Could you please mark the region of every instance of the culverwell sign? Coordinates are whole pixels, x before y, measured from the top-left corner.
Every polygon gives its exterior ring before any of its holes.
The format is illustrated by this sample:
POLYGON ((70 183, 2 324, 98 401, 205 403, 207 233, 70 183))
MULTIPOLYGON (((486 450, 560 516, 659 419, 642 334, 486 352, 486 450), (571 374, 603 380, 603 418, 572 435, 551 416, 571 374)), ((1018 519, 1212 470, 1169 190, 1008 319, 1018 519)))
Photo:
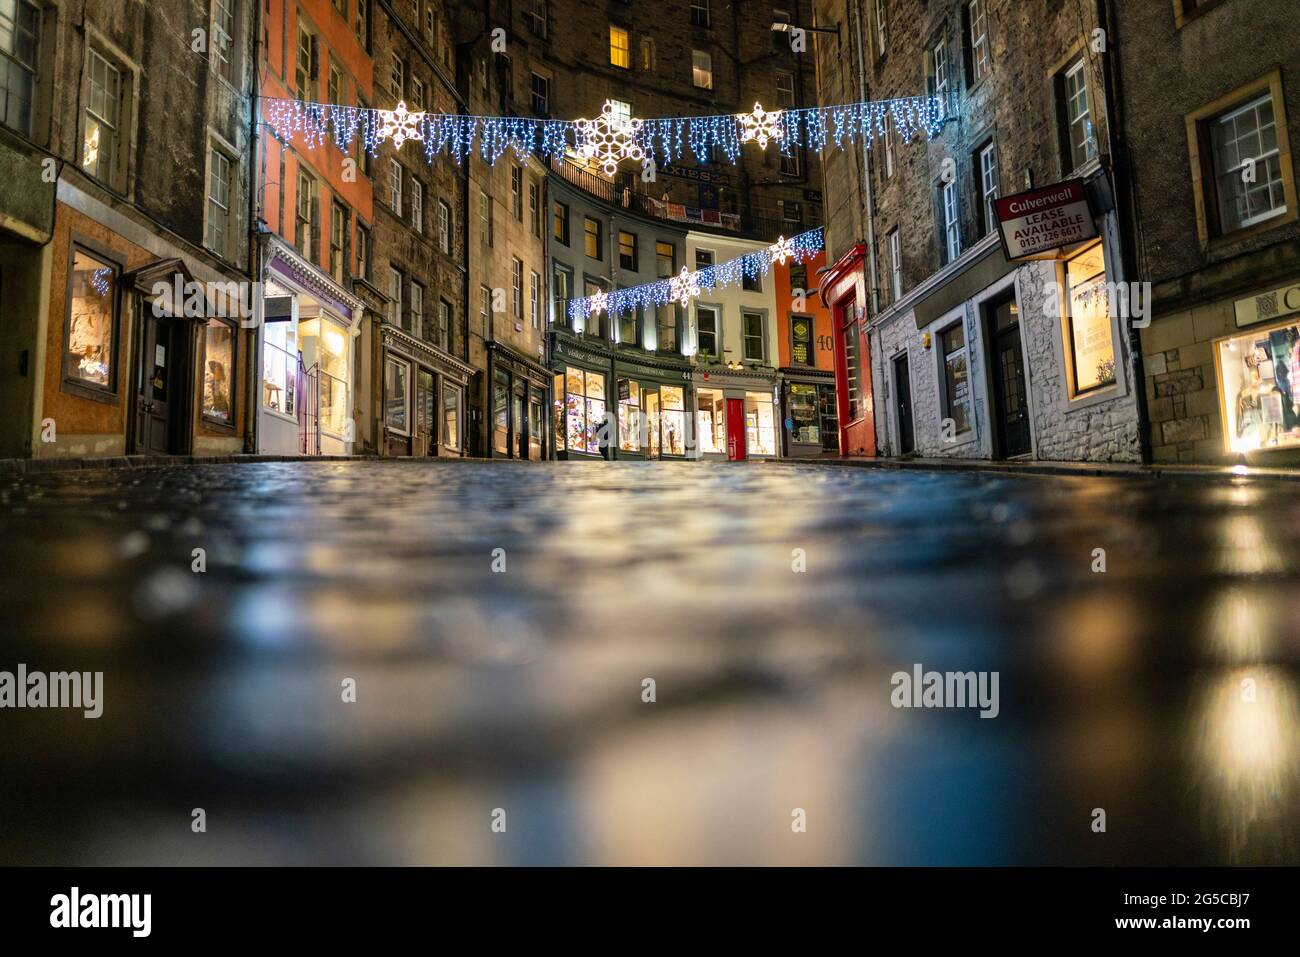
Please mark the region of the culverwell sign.
POLYGON ((1010 261, 1038 257, 1075 244, 1096 238, 1098 234, 1083 180, 1071 180, 1047 187, 994 200, 1006 258, 1010 261))

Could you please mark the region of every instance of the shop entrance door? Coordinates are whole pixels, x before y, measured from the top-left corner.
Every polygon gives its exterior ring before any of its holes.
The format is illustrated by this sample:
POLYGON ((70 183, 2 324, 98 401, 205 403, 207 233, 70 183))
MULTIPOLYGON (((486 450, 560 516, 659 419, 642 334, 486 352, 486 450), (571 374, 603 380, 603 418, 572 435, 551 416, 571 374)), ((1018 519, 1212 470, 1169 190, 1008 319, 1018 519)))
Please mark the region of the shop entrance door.
POLYGON ((431 372, 421 369, 416 372, 416 443, 412 453, 417 456, 431 456, 435 454, 435 438, 434 434, 435 412, 435 380, 431 372))
POLYGON ((169 318, 154 316, 152 308, 147 306, 141 310, 142 321, 141 348, 136 361, 136 423, 134 445, 135 454, 153 455, 180 454, 185 451, 182 431, 191 376, 187 374, 189 361, 186 343, 190 325, 169 318))
POLYGON ((993 415, 997 444, 996 454, 1004 458, 1011 458, 1031 453, 1025 377, 1018 310, 1014 298, 1008 298, 988 308, 988 324, 992 358, 991 365, 994 405, 993 415))
POLYGON ((657 388, 652 390, 646 389, 643 385, 642 395, 645 427, 647 431, 647 440, 644 447, 646 459, 657 459, 661 457, 660 417, 660 394, 657 388))
POLYGON ((899 455, 908 455, 915 451, 914 430, 911 399, 909 356, 905 353, 893 359, 896 410, 899 430, 899 455))
POLYGON ((727 451, 728 461, 744 461, 747 457, 745 412, 743 399, 737 398, 726 398, 727 451))

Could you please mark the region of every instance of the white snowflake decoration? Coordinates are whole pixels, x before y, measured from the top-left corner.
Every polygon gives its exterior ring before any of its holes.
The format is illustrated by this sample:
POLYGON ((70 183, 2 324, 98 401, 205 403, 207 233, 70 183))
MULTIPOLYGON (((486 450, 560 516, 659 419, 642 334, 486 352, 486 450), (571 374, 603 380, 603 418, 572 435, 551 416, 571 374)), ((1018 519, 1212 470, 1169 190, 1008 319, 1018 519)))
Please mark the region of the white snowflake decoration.
POLYGON ((391 136, 395 148, 400 149, 409 140, 422 141, 421 123, 425 116, 425 112, 415 113, 409 112, 404 101, 400 101, 394 111, 378 110, 377 114, 381 125, 376 135, 377 140, 381 142, 391 136))
POLYGON ((598 290, 589 297, 588 305, 589 307, 589 315, 596 316, 608 309, 608 294, 603 290, 598 290))
POLYGON ((795 254, 792 240, 780 236, 777 242, 768 248, 771 258, 772 264, 777 264, 784 265, 789 259, 794 258, 795 254))
POLYGON ((670 297, 681 304, 684 308, 688 307, 691 299, 700 295, 700 288, 696 275, 683 266, 681 271, 677 276, 670 279, 670 297))
POLYGON ((593 120, 581 119, 574 120, 578 135, 577 152, 587 160, 595 160, 607 176, 613 176, 622 160, 643 161, 644 149, 635 141, 644 121, 615 113, 613 101, 606 101, 599 117, 593 120))
POLYGON ((766 112, 757 101, 753 110, 750 114, 737 114, 736 118, 741 126, 740 143, 757 142, 760 148, 765 150, 770 140, 781 140, 784 136, 784 128, 779 124, 784 111, 766 112))

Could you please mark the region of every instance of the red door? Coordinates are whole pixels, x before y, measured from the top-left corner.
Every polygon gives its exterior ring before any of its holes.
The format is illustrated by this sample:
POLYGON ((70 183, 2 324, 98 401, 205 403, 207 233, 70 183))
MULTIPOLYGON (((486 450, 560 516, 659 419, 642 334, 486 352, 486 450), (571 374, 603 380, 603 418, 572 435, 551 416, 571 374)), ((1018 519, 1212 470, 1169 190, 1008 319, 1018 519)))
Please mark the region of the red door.
POLYGON ((726 403, 727 441, 728 461, 741 461, 747 459, 744 408, 744 400, 737 398, 727 398, 726 403))

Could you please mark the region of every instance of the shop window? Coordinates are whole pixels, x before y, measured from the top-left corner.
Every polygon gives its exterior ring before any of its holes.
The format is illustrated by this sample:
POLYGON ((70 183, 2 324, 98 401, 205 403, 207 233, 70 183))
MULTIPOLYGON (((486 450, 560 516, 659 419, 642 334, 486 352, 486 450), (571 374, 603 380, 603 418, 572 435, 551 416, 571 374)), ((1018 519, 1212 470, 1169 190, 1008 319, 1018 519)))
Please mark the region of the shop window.
POLYGON ((297 330, 292 320, 265 323, 263 342, 263 406, 269 410, 291 416, 295 415, 298 361, 299 352, 297 330))
POLYGON ((661 390, 661 412, 660 417, 662 449, 663 454, 680 456, 685 454, 686 428, 685 424, 686 410, 683 387, 663 386, 661 390))
POLYGON ((939 356, 943 364, 942 373, 943 390, 942 405, 944 418, 953 420, 956 434, 966 433, 971 427, 971 401, 968 368, 968 356, 963 323, 958 323, 938 333, 939 356))
POLYGON ((775 419, 772 396, 764 393, 747 393, 745 400, 746 444, 747 452, 752 455, 776 455, 776 438, 775 419))
POLYGON ((634 380, 625 378, 619 380, 618 424, 619 428, 619 449, 628 452, 640 452, 643 442, 643 434, 646 428, 644 414, 641 408, 641 391, 639 383, 634 380))
POLYGON ((697 440, 700 452, 704 454, 720 454, 726 451, 725 397, 721 390, 701 389, 696 392, 697 402, 697 440))
POLYGON ((445 448, 458 451, 461 447, 460 411, 461 399, 461 388, 449 385, 444 385, 443 392, 443 426, 442 443, 445 448))
POLYGON ((424 438, 430 444, 434 443, 435 409, 434 376, 428 370, 416 367, 416 385, 413 402, 416 434, 424 438))
POLYGON ((113 393, 116 389, 116 358, 118 327, 118 267, 100 259, 75 246, 69 288, 67 331, 63 369, 65 381, 101 393, 113 393))
POLYGON ((1116 382, 1115 353, 1106 277, 1103 245, 1098 243, 1068 261, 1065 266, 1067 294, 1066 306, 1067 344, 1070 356, 1071 393, 1076 396, 1112 385, 1116 382))
POLYGON ((742 315, 743 357, 746 362, 762 363, 766 357, 765 349, 764 316, 760 313, 744 311, 742 315))
POLYGON ((605 380, 603 374, 567 367, 565 375, 557 378, 557 395, 563 395, 565 419, 563 423, 557 422, 557 442, 560 435, 565 437, 564 447, 572 451, 600 454, 600 431, 606 417, 605 380))
POLYGON ((510 376, 503 370, 497 368, 494 372, 492 402, 493 448, 494 453, 506 456, 510 456, 510 430, 509 415, 510 393, 510 376))
POLYGON ((791 317, 791 365, 813 367, 815 363, 813 348, 813 320, 811 316, 795 315, 791 317))
POLYGON ((0 123, 29 136, 33 133, 33 116, 37 90, 38 60, 40 41, 40 9, 30 0, 12 0, 0 6, 0 123))
POLYGON ((802 444, 820 445, 822 440, 821 431, 821 420, 818 402, 818 389, 816 385, 790 382, 788 396, 788 415, 791 421, 790 441, 802 444))
POLYGON ((202 416, 206 419, 224 426, 234 425, 232 384, 235 380, 234 369, 236 331, 233 325, 217 321, 209 321, 203 332, 203 371, 202 416))
POLYGON ((1216 343, 1216 351, 1227 451, 1239 454, 1261 449, 1300 448, 1300 321, 1294 318, 1289 322, 1248 332, 1216 343))
POLYGON ((716 359, 721 358, 719 310, 714 306, 701 305, 696 306, 697 324, 697 353, 703 357, 716 359))
POLYGON ((300 322, 299 337, 304 365, 307 369, 318 366, 319 419, 321 430, 338 436, 344 434, 349 415, 348 400, 348 350, 350 335, 345 326, 331 319, 323 317, 300 322))
POLYGON ((386 428, 394 432, 405 435, 409 434, 409 365, 390 356, 385 363, 384 402, 384 419, 386 428))

